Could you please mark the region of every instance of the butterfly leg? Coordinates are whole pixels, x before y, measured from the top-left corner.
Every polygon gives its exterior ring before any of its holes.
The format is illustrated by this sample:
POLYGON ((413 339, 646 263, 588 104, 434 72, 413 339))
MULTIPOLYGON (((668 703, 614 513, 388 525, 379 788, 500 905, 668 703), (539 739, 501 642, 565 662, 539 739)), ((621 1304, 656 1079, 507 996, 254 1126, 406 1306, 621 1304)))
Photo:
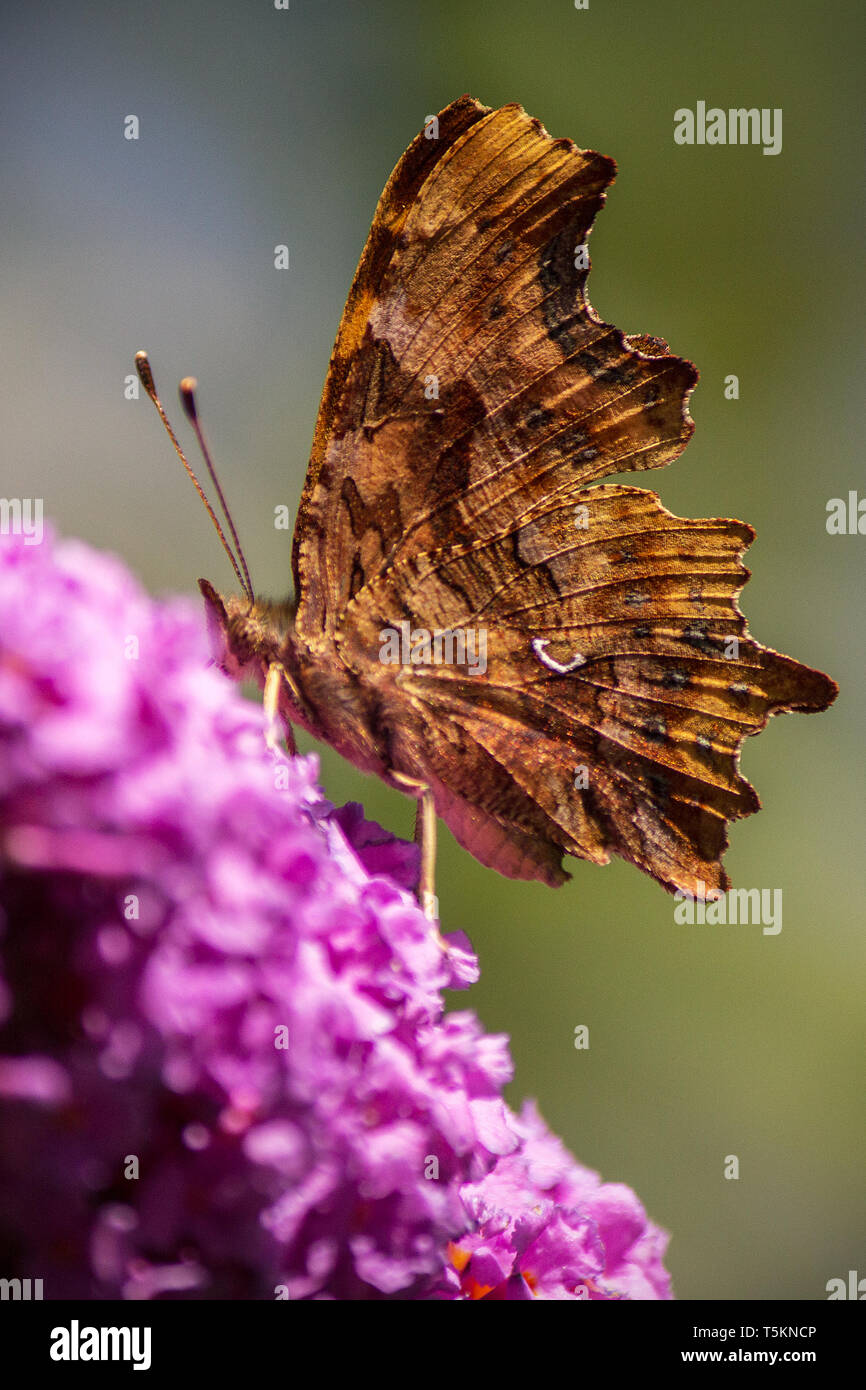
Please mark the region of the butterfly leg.
POLYGON ((432 789, 425 783, 396 772, 392 774, 393 785, 416 800, 415 840, 420 849, 420 870, 417 897, 426 917, 433 922, 438 922, 438 900, 435 893, 436 828, 436 813, 432 789))
POLYGON ((281 720, 279 710, 279 696, 285 672, 280 662, 273 662, 268 668, 265 683, 263 700, 266 724, 265 733, 265 741, 268 748, 274 755, 281 755, 280 738, 284 736, 289 756, 297 755, 297 748, 291 723, 281 720))
POLYGON ((417 802, 416 813, 415 838, 420 847, 420 871, 418 893, 419 901, 426 917, 433 922, 438 921, 438 899, 435 893, 436 836, 437 832, 435 806, 432 792, 429 787, 425 786, 417 802))

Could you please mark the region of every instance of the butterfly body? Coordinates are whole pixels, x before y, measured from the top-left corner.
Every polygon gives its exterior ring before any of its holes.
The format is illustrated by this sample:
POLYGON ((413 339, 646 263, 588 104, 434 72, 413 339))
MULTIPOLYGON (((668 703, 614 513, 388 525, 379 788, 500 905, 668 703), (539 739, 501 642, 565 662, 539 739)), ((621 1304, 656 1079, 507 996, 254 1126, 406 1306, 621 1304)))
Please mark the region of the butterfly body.
POLYGON ((199 584, 206 601, 218 662, 228 675, 239 681, 253 681, 264 690, 269 670, 277 666, 282 674, 279 687, 278 712, 287 725, 297 725, 324 741, 361 770, 387 779, 391 770, 385 751, 377 743, 374 733, 377 722, 377 695, 371 682, 363 683, 344 665, 332 644, 321 643, 317 650, 298 637, 293 627, 293 605, 265 600, 220 595, 206 579, 199 584))
POLYGON ((586 240, 615 169, 612 160, 552 137, 517 105, 491 111, 466 96, 448 106, 406 151, 385 188, 349 296, 328 372, 293 543, 295 606, 220 598, 206 582, 202 587, 222 644, 223 665, 235 675, 281 670, 278 705, 285 717, 324 739, 359 767, 399 785, 428 788, 437 811, 476 858, 509 876, 561 883, 565 852, 600 864, 619 853, 673 891, 728 887, 722 863, 728 821, 758 809, 758 796, 738 771, 740 745, 780 709, 824 709, 837 692, 831 679, 753 641, 735 601, 748 575, 741 558, 754 533, 743 522, 675 518, 649 490, 599 482, 611 473, 660 467, 678 456, 694 429, 686 406, 698 373, 658 338, 626 334, 599 319, 586 298, 586 240), (383 659, 387 634, 449 634, 451 659, 383 659), (484 664, 466 659, 484 640, 484 664))

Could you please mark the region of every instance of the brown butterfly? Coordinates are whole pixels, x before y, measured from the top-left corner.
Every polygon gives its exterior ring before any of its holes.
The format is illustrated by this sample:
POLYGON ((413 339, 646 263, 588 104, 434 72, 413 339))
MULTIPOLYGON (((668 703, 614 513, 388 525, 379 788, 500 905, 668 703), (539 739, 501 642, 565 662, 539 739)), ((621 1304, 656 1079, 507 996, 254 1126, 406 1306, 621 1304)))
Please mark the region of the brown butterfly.
POLYGON ((269 709, 325 740, 352 762, 418 798, 422 903, 434 915, 433 850, 437 813, 471 854, 506 876, 561 884, 563 853, 601 864, 617 853, 672 890, 726 889, 727 822, 759 809, 759 797, 738 771, 740 744, 782 709, 824 710, 838 693, 832 679, 754 642, 735 601, 749 574, 740 559, 755 533, 739 520, 684 520, 667 512, 653 491, 593 482, 612 473, 661 467, 680 455, 694 428, 686 406, 698 373, 657 338, 627 335, 600 320, 585 297, 587 236, 616 169, 613 160, 551 136, 516 103, 492 111, 465 95, 430 120, 400 160, 381 197, 342 318, 324 390, 293 542, 294 603, 256 600, 241 554, 243 597, 224 597, 200 580, 226 671, 261 682, 269 709))

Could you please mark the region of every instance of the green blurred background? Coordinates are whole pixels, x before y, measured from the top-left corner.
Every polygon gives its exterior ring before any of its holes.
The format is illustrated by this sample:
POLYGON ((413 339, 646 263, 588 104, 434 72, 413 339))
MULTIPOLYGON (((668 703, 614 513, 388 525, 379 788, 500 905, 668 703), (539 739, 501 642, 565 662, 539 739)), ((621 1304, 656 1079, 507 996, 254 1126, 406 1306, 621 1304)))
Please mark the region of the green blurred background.
MULTIPOLYGON (((734 827, 727 864, 736 885, 784 889, 784 928, 676 926, 671 898, 632 867, 573 864, 574 881, 558 891, 510 882, 481 867, 443 831, 438 884, 444 929, 467 928, 482 961, 482 982, 454 1001, 511 1036, 516 1069, 512 1104, 530 1094, 582 1162, 632 1186, 672 1238, 668 1260, 680 1299, 824 1299, 827 1279, 866 1269, 864 1234, 863 1023, 864 537, 826 535, 826 500, 862 486, 862 328, 862 4, 761 0, 592 0, 587 11, 557 3, 303 3, 145 2, 2 7, 2 494, 40 496, 59 529, 120 553, 153 592, 192 591, 200 574, 229 589, 231 576, 212 529, 146 403, 123 400, 134 350, 147 347, 165 398, 186 372, 200 377, 200 402, 259 592, 288 589, 288 537, 271 522, 276 504, 297 505, 332 338, 380 189, 425 116, 467 90, 489 105, 518 100, 557 134, 616 157, 620 172, 593 234, 590 295, 597 311, 626 331, 662 335, 703 373, 692 402, 697 434, 677 464, 647 479, 673 512, 742 517, 758 528, 744 608, 758 639, 834 674, 843 693, 827 715, 782 718, 746 747, 742 768, 763 796, 763 813, 734 827), (676 147, 672 113, 701 99, 709 105, 783 108, 784 146, 776 158, 755 147, 676 147), (290 245, 291 271, 273 270, 273 246, 290 245), (725 374, 739 375, 740 401, 723 399, 725 374), (590 1026, 590 1050, 574 1050, 575 1025, 590 1026), (740 1157, 740 1180, 723 1179, 725 1155, 740 1157), (137 143, 122 138, 129 113, 142 122, 137 143)), ((321 779, 332 800, 357 799, 388 828, 410 834, 410 804, 324 750, 321 779)))

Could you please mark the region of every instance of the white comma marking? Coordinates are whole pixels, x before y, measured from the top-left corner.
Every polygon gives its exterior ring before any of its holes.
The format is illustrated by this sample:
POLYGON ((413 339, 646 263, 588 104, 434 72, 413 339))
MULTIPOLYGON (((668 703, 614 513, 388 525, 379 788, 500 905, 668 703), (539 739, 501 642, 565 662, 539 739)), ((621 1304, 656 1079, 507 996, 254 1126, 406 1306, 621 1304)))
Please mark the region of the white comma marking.
POLYGON ((570 662, 562 665, 546 653, 545 649, 549 644, 548 639, 542 639, 534 638, 531 643, 532 650, 541 663, 549 669, 559 674, 567 674, 586 663, 586 659, 581 653, 576 653, 570 662))

